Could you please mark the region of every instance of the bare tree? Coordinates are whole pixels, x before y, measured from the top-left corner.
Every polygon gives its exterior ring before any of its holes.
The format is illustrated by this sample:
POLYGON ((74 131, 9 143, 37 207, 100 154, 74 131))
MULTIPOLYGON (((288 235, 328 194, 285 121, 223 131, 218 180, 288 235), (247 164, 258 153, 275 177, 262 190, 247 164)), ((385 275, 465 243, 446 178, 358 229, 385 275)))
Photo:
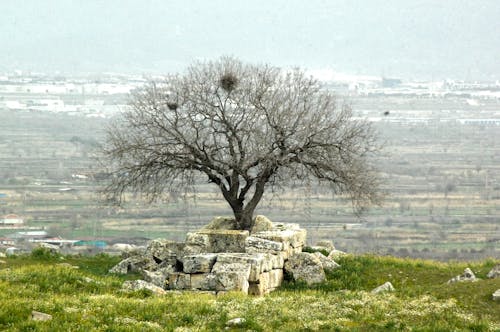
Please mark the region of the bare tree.
POLYGON ((370 155, 378 149, 374 132, 368 123, 353 118, 350 107, 344 105, 339 108, 332 92, 325 90, 317 81, 298 70, 286 71, 267 65, 257 66, 243 63, 237 59, 224 57, 216 61, 192 64, 184 75, 173 77, 162 82, 151 83, 133 95, 130 110, 108 130, 107 142, 104 153, 112 170, 112 179, 105 190, 108 198, 120 199, 126 190, 145 193, 152 199, 182 181, 189 181, 197 174, 203 174, 221 190, 223 196, 232 208, 239 229, 250 229, 253 225, 253 213, 266 190, 292 179, 300 181, 315 179, 337 193, 349 194, 356 212, 379 199, 377 175, 370 162, 370 155))

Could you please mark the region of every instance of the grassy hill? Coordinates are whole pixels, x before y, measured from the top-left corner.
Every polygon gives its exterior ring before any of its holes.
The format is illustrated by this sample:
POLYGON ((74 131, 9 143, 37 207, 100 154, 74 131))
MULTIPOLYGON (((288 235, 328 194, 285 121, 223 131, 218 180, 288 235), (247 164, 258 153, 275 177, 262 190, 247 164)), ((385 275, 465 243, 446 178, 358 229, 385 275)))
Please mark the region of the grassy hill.
POLYGON ((124 279, 138 276, 120 277, 108 274, 107 270, 118 262, 120 258, 102 255, 91 257, 62 257, 49 255, 46 251, 35 250, 31 255, 5 258, 0 260, 0 331, 223 331, 228 320, 239 317, 245 318, 245 323, 233 330, 251 331, 407 331, 500 331, 500 303, 491 300, 491 294, 500 287, 500 279, 486 279, 487 272, 498 262, 493 260, 469 263, 447 263, 376 256, 347 256, 338 260, 342 267, 328 275, 328 281, 311 288, 302 283, 286 281, 280 290, 264 297, 254 297, 233 293, 217 296, 206 293, 185 293, 171 292, 163 296, 156 296, 146 291, 127 293, 120 290, 124 279), (481 280, 473 283, 446 284, 447 280, 461 273, 465 267, 470 267, 481 280), (395 292, 375 295, 370 293, 371 289, 389 280, 396 288, 395 292), (54 319, 44 322, 34 321, 29 318, 32 310, 51 314, 54 319))

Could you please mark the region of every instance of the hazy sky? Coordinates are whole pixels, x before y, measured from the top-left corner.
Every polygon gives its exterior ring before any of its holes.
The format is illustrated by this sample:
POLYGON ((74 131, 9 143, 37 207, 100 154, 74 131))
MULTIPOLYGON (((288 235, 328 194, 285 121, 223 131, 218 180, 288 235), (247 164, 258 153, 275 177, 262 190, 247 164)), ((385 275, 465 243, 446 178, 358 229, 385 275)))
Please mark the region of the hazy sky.
POLYGON ((221 55, 232 55, 254 62, 264 62, 282 66, 298 66, 309 69, 327 67, 344 73, 387 76, 408 79, 415 78, 500 79, 500 0, 494 0, 282 0, 239 1, 235 0, 100 0, 0 0, 0 71, 19 69, 38 71, 59 71, 70 73, 114 71, 160 73, 180 70, 195 59, 215 58, 221 55))

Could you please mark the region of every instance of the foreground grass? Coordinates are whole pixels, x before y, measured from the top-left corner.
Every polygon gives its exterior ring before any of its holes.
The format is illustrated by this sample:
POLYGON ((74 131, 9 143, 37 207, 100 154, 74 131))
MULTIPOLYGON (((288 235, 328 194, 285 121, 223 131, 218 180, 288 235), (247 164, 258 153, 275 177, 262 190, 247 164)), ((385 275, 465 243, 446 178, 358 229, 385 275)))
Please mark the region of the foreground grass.
MULTIPOLYGON (((282 289, 264 297, 252 297, 234 293, 220 296, 196 293, 170 293, 164 296, 155 296, 147 292, 124 293, 120 289, 124 278, 108 275, 106 271, 117 262, 118 258, 105 256, 57 258, 45 254, 3 259, 6 263, 0 264, 0 330, 13 331, 221 331, 229 319, 242 317, 247 320, 240 330, 267 331, 376 331, 399 330, 432 331, 500 331, 500 304, 491 301, 491 294, 500 287, 500 280, 485 279, 474 283, 446 284, 447 280, 463 271, 465 263, 444 263, 374 256, 349 256, 339 259, 342 268, 330 273, 328 282, 309 288, 303 283, 286 282, 282 289), (391 281, 397 290, 392 293, 373 295, 368 291, 386 281, 391 281), (38 322, 29 319, 32 309, 53 315, 52 321, 38 322)), ((467 265, 482 279, 495 263, 491 260, 467 265)))

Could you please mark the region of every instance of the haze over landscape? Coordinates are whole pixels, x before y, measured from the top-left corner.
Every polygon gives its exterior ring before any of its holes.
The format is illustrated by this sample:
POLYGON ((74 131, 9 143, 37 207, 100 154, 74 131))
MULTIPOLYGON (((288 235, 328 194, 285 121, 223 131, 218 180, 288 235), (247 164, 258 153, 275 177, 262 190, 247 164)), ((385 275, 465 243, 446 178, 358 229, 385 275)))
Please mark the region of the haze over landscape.
POLYGON ((186 0, 0 0, 0 331, 500 331, 500 0, 186 0))
POLYGON ((250 63, 267 63, 286 68, 298 66, 322 81, 324 87, 352 106, 355 118, 368 120, 379 133, 385 149, 376 161, 380 171, 383 191, 388 194, 382 206, 374 206, 360 219, 355 216, 348 200, 312 186, 288 187, 278 199, 266 195, 257 211, 274 220, 300 223, 307 229, 309 241, 333 238, 338 248, 351 252, 375 252, 406 256, 466 259, 498 255, 500 236, 498 219, 500 214, 500 61, 500 3, 496 1, 394 1, 254 1, 250 2, 210 1, 7 1, 0 2, 0 42, 3 52, 0 62, 0 216, 11 216, 3 221, 9 225, 0 229, 0 240, 9 245, 21 238, 37 241, 10 224, 16 219, 28 229, 43 231, 43 236, 71 241, 86 239, 131 242, 161 237, 177 240, 206 223, 213 216, 230 214, 231 210, 213 185, 199 178, 194 192, 169 191, 164 200, 151 205, 135 196, 123 209, 104 206, 96 199, 96 191, 103 184, 93 156, 105 139, 104 130, 112 120, 128 109, 132 92, 144 86, 150 79, 161 79, 171 72, 181 72, 196 60, 214 60, 226 54, 250 63))
POLYGON ((498 80, 500 76, 500 2, 493 0, 467 1, 462 0, 364 1, 357 0, 315 1, 302 1, 298 0, 237 2, 224 0, 208 1, 145 1, 127 0, 119 1, 3 0, 0 5, 0 43, 1 47, 0 72, 10 72, 16 70, 78 74, 90 72, 163 73, 182 70, 195 59, 209 59, 223 55, 233 55, 247 61, 285 66, 298 66, 308 69, 328 68, 344 73, 411 79, 442 80, 447 78, 465 80, 498 80))

